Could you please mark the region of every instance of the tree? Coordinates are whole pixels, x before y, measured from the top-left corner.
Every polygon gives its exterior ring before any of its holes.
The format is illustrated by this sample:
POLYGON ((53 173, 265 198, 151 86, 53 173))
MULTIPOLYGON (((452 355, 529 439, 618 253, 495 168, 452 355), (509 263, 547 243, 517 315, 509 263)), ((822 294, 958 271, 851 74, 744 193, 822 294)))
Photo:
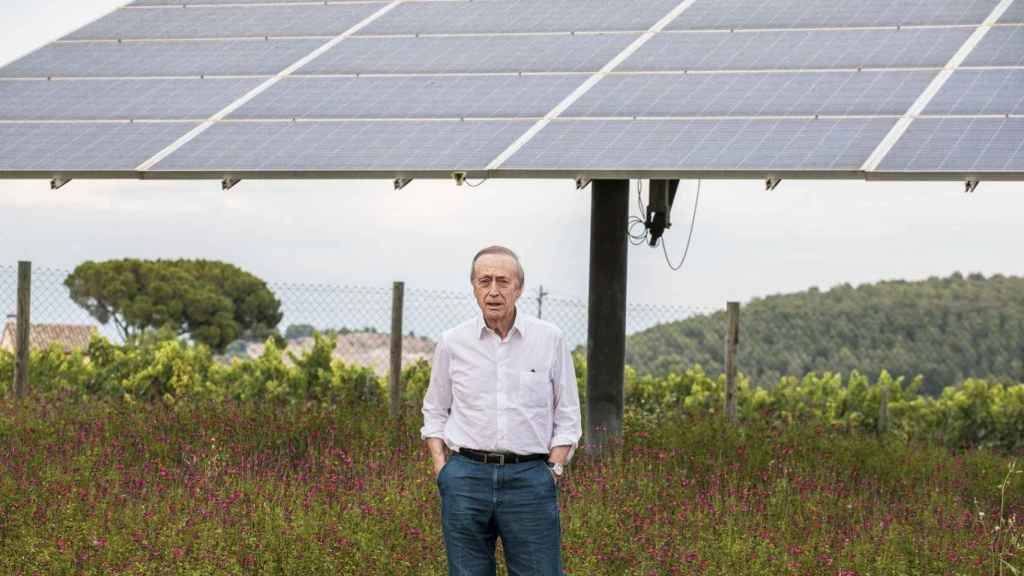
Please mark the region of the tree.
MULTIPOLYGON (((855 287, 845 284, 829 289, 755 299, 743 308, 739 368, 756 385, 771 386, 783 375, 798 377, 817 370, 848 373, 857 368, 873 380, 884 370, 908 380, 923 375, 923 393, 934 395, 968 377, 1024 380, 1024 278, 956 273, 946 278, 933 277, 925 281, 889 281, 855 287)), ((723 365, 724 311, 660 325, 627 337, 626 363, 638 367, 642 374, 664 375, 683 371, 697 363, 716 375, 723 365)))
POLYGON ((65 280, 72 299, 102 324, 112 321, 126 340, 132 340, 147 331, 163 327, 202 343, 219 352, 237 338, 266 337, 272 335, 281 319, 280 303, 262 280, 230 264, 203 260, 155 260, 122 259, 102 262, 86 262, 78 266, 65 280))
POLYGON ((308 337, 312 337, 316 330, 314 326, 307 324, 292 324, 287 327, 284 334, 284 338, 287 340, 295 340, 308 337))

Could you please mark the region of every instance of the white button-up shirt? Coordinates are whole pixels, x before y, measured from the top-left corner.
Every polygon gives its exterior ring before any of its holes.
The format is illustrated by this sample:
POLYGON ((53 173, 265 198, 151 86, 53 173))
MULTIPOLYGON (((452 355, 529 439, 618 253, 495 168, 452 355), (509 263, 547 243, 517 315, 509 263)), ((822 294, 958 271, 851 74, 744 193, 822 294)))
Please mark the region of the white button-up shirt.
POLYGON ((434 353, 430 382, 423 403, 424 424, 421 430, 421 438, 438 437, 453 451, 463 447, 487 451, 523 454, 550 453, 552 446, 571 445, 567 459, 572 457, 582 435, 579 396, 573 361, 562 331, 553 324, 527 315, 517 309, 515 323, 504 340, 486 325, 481 315, 442 333, 434 353))

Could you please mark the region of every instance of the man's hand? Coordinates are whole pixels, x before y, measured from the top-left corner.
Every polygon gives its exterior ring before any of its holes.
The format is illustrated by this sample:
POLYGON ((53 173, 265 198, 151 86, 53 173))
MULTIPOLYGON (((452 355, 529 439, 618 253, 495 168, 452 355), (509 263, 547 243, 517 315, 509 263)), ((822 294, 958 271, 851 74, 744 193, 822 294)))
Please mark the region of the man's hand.
POLYGON ((558 446, 552 447, 548 459, 549 462, 558 463, 565 465, 571 446, 567 445, 558 446))
POLYGON ((446 462, 446 447, 442 439, 432 437, 427 439, 427 446, 431 455, 435 480, 437 479, 441 470, 446 462))
MULTIPOLYGON (((547 462, 552 463, 557 463, 565 465, 571 446, 567 445, 559 445, 561 446, 556 446, 551 449, 547 462)), ((550 472, 555 480, 556 486, 561 478, 553 472, 555 471, 549 469, 550 472)))

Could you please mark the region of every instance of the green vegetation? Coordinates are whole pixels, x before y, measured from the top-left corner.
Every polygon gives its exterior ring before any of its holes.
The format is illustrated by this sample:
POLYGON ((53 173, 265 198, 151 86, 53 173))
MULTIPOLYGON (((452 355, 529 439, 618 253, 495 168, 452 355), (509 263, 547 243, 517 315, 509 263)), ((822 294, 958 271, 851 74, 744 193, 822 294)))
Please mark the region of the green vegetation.
MULTIPOLYGON (((874 380, 885 370, 909 380, 922 375, 921 393, 937 396, 945 388, 972 377, 1024 382, 1024 278, 955 274, 951 277, 917 282, 894 281, 856 287, 842 285, 823 293, 814 288, 803 293, 756 299, 743 307, 738 368, 759 386, 771 386, 783 376, 800 377, 808 373, 829 371, 847 374, 859 370, 874 380)), ((721 312, 654 327, 627 339, 627 364, 644 367, 657 377, 682 372, 695 364, 717 368, 724 365, 725 313, 721 312)))
MULTIPOLYGON (((0 399, 0 573, 63 575, 336 575, 439 576, 446 573, 437 488, 419 434, 419 406, 408 402, 402 423, 390 424, 384 404, 187 401, 131 403, 64 392, 17 402, 0 399)), ((1010 459, 982 450, 955 455, 933 445, 877 439, 820 425, 786 425, 763 419, 732 427, 719 418, 704 415, 666 418, 657 425, 628 416, 624 442, 611 446, 603 459, 579 451, 558 489, 566 573, 605 576, 664 574, 713 576, 999 575, 1024 571, 1024 475, 1010 473, 1010 459)))
MULTIPOLYGON (((133 402, 158 400, 170 404, 186 401, 267 401, 283 404, 313 402, 379 404, 387 397, 387 381, 368 368, 346 364, 332 357, 337 339, 316 334, 312 349, 300 357, 283 350, 270 338, 261 357, 253 359, 232 358, 229 363, 218 363, 206 346, 186 344, 164 331, 151 333, 131 346, 116 346, 96 336, 86 353, 67 354, 56 347, 31 355, 31 380, 34 391, 44 394, 63 393, 74 397, 97 396, 133 402)), ((1024 451, 1024 384, 972 378, 943 390, 937 397, 919 394, 921 377, 909 382, 883 372, 874 380, 855 370, 847 376, 828 372, 781 378, 770 388, 756 387, 742 374, 737 383, 738 418, 743 422, 767 421, 782 425, 811 422, 851 433, 884 434, 907 441, 921 441, 956 449, 983 447, 1009 452, 1024 451), (878 421, 882 395, 886 393, 889 418, 885 431, 878 421)), ((676 416, 701 417, 721 413, 724 403, 725 376, 710 377, 699 365, 667 376, 640 375, 627 367, 625 383, 626 413, 634 420, 654 424, 676 416)), ((403 369, 404 398, 414 404, 421 400, 429 381, 430 364, 423 359, 403 369)), ((0 394, 13 380, 13 356, 0 351, 0 394)), ((581 397, 585 400, 586 365, 581 354, 575 356, 581 397)))
MULTIPOLYGON (((429 381, 430 365, 422 360, 403 369, 403 417, 398 424, 388 421, 385 382, 371 371, 331 359, 336 339, 315 334, 314 347, 301 357, 284 352, 270 339, 261 358, 218 364, 206 346, 184 343, 167 330, 150 332, 124 348, 95 337, 86 355, 53 349, 32 354, 32 396, 20 401, 8 398, 14 358, 0 352, 0 574, 341 574, 440 575, 446 573, 437 489, 419 434, 421 400, 429 381)), ((559 489, 566 573, 603 576, 662 574, 738 576, 772 574, 864 576, 871 574, 1017 574, 1024 569, 1024 476, 1013 466, 1024 453, 1024 385, 969 379, 933 398, 916 394, 921 380, 824 373, 782 378, 771 389, 755 388, 745 376, 738 380, 738 424, 721 418, 724 381, 695 366, 662 378, 626 370, 625 437, 598 459, 580 449, 559 489), (878 416, 882 395, 889 397, 890 426, 881 431, 878 416)), ((581 354, 574 357, 582 394, 587 370, 581 354)))
POLYGON ((72 300, 103 324, 112 321, 127 341, 155 329, 166 328, 204 344, 217 351, 223 351, 227 345, 238 338, 262 340, 273 334, 282 317, 280 303, 262 280, 230 264, 203 260, 147 261, 132 259, 102 262, 86 262, 78 266, 65 280, 72 300))

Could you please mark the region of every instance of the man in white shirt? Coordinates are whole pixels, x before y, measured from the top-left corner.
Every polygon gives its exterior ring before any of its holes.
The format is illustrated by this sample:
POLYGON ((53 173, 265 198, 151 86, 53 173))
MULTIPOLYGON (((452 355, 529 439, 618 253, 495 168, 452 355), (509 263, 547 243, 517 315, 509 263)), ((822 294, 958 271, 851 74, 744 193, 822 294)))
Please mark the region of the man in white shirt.
POLYGON ((492 576, 496 573, 495 542, 501 537, 510 576, 561 575, 560 530, 557 482, 582 437, 580 404, 573 362, 563 333, 555 325, 526 315, 515 308, 524 286, 524 272, 514 251, 493 245, 480 251, 472 261, 470 280, 482 314, 443 333, 434 354, 431 378, 422 408, 424 421, 420 436, 427 441, 441 498, 443 528, 450 576, 492 576))

